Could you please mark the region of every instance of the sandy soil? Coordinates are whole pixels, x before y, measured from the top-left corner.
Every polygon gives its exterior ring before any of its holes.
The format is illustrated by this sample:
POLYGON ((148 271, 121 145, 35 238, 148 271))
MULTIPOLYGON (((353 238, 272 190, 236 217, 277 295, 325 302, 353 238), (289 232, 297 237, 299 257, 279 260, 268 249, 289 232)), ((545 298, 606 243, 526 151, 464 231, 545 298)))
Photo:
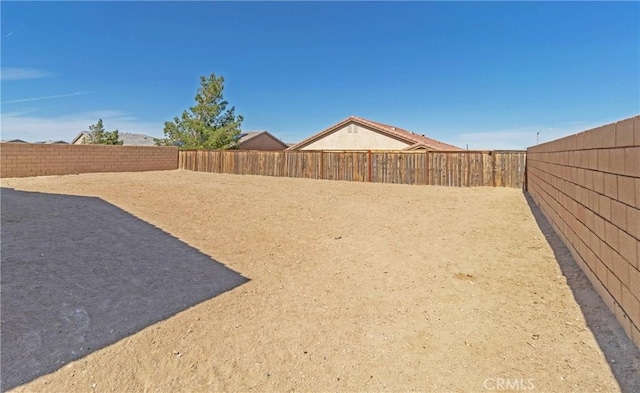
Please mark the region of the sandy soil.
POLYGON ((47 193, 96 196, 165 231, 250 279, 245 283, 150 326, 15 389, 19 391, 304 391, 505 391, 499 379, 509 379, 511 390, 533 390, 543 392, 634 391, 640 387, 640 356, 584 278, 550 234, 543 233, 522 192, 517 189, 420 187, 168 171, 160 172, 85 175, 2 180, 2 187, 47 193))

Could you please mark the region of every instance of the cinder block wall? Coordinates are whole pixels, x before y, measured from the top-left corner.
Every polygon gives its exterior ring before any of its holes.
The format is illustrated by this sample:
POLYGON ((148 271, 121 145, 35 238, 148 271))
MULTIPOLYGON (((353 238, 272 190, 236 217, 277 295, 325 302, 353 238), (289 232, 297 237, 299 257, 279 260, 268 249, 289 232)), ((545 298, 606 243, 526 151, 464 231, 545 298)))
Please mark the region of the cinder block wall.
POLYGON ((0 148, 0 177, 19 177, 74 174, 84 173, 165 170, 178 169, 178 149, 174 147, 132 146, 78 145, 66 145, 14 143, 1 143, 0 148))
POLYGON ((640 116, 631 118, 529 148, 527 152, 527 190, 570 250, 574 257, 593 285, 634 343, 640 347, 640 141, 640 116))

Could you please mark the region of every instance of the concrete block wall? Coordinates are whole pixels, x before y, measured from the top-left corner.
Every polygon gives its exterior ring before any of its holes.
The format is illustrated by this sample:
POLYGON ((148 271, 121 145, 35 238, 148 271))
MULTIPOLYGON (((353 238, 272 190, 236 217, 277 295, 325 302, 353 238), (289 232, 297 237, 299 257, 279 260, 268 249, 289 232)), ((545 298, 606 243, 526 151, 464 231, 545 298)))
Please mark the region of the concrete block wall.
POLYGON ((602 298, 634 343, 640 348, 640 116, 631 118, 529 148, 527 152, 527 190, 569 249, 578 263, 602 298))
POLYGON ((1 143, 0 148, 0 178, 76 174, 82 173, 166 170, 178 169, 178 149, 174 147, 132 146, 78 145, 53 145, 21 143, 1 143))

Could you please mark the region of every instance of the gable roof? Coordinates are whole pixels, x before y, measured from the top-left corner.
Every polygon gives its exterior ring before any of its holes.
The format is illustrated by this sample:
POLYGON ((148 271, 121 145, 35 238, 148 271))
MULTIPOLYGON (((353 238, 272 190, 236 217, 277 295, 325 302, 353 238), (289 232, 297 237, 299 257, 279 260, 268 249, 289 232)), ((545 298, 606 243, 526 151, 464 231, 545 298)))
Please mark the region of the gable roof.
POLYGON ((354 116, 350 117, 296 144, 289 147, 288 150, 294 150, 299 149, 326 136, 351 123, 355 123, 366 127, 392 138, 405 142, 410 145, 404 150, 415 150, 420 148, 424 148, 434 150, 453 150, 458 151, 464 149, 409 131, 405 130, 401 128, 385 124, 354 116))
POLYGON ((76 137, 72 139, 71 144, 76 144, 76 143, 80 138, 84 136, 87 137, 89 136, 89 133, 86 131, 81 131, 76 137))
POLYGON ((288 145, 268 132, 266 131, 253 131, 251 132, 242 132, 240 133, 241 137, 238 142, 239 146, 240 145, 260 135, 265 135, 271 139, 272 139, 283 146, 283 149, 287 149, 288 145))
POLYGON ((253 131, 251 132, 241 132, 240 134, 241 138, 238 141, 238 143, 242 143, 245 142, 266 131, 253 131))

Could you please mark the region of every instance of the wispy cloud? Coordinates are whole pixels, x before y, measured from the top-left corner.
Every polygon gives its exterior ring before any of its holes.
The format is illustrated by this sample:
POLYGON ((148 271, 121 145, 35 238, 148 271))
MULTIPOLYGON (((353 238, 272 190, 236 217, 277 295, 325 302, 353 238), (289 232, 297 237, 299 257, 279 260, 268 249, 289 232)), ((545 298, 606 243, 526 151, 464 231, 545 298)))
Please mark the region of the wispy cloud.
POLYGON ((0 80, 17 80, 34 79, 46 77, 51 74, 45 71, 33 68, 25 67, 2 67, 0 70, 0 80))
POLYGON ((14 103, 26 102, 43 100, 50 99, 67 97, 79 95, 88 94, 88 92, 84 92, 80 91, 82 92, 67 93, 69 94, 54 95, 37 97, 20 99, 11 100, 2 102, 3 104, 14 103))
POLYGON ((6 36, 7 38, 11 36, 12 34, 13 36, 13 32, 8 32, 10 33, 6 34, 5 38, 6 36))
POLYGON ((121 132, 139 133, 162 138, 163 121, 153 122, 141 120, 130 114, 119 111, 106 110, 102 111, 85 112, 58 116, 36 116, 31 112, 23 112, 1 113, 2 132, 1 139, 5 140, 12 139, 20 139, 31 142, 51 140, 63 140, 70 141, 81 131, 88 130, 89 126, 96 123, 98 119, 102 119, 107 130, 117 129, 121 132))

